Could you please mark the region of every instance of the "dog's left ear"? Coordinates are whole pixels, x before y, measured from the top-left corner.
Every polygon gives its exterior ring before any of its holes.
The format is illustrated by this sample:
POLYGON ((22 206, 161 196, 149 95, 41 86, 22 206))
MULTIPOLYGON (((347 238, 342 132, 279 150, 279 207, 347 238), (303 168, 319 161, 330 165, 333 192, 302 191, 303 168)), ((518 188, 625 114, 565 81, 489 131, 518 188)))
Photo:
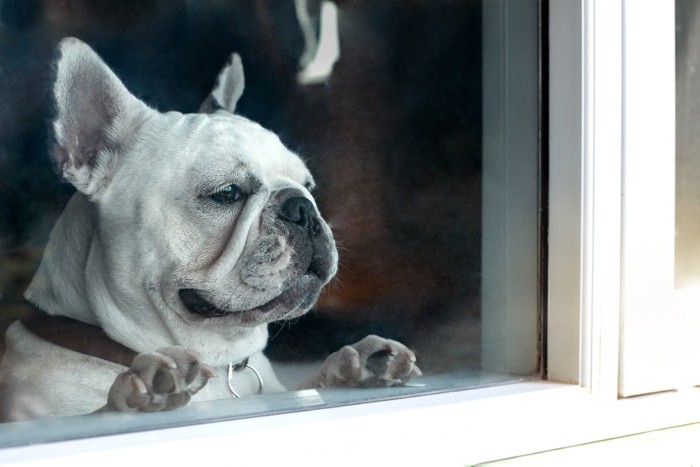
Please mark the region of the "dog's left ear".
POLYGON ((234 113, 238 101, 243 93, 245 84, 242 62, 239 54, 233 53, 219 74, 215 86, 200 107, 199 113, 213 113, 219 110, 223 110, 234 113))
POLYGON ((52 125, 54 141, 52 154, 63 177, 81 191, 94 199, 109 182, 118 164, 118 156, 124 146, 128 144, 141 117, 149 110, 146 105, 131 94, 113 72, 88 45, 75 38, 66 38, 60 42, 57 49, 58 57, 55 66, 56 73, 53 88, 53 97, 56 115, 52 125))

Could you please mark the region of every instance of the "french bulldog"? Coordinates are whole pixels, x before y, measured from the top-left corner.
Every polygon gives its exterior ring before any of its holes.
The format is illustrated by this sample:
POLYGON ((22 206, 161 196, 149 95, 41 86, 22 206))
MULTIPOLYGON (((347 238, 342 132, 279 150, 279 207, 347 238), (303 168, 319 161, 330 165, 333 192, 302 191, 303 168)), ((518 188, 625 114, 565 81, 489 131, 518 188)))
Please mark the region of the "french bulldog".
MULTIPOLYGON (((285 390, 263 352, 268 339, 267 323, 295 318, 307 312, 337 271, 338 256, 331 230, 320 215, 311 192, 315 182, 301 158, 286 148, 275 134, 234 112, 245 85, 240 57, 233 53, 197 114, 156 111, 130 93, 114 73, 87 44, 69 37, 58 44, 53 87, 52 158, 63 177, 77 189, 52 231, 41 264, 24 296, 38 311, 38 321, 47 320, 54 334, 38 332, 25 321, 14 322, 6 333, 6 350, 0 365, 0 418, 10 420, 83 414, 99 411, 155 411, 179 407, 189 402, 285 390), (111 358, 99 350, 116 345, 124 358, 111 358), (92 334, 98 345, 80 347, 85 333, 92 334)), ((299 388, 385 386, 401 384, 420 372, 412 351, 400 343, 373 335, 333 353, 299 388)))

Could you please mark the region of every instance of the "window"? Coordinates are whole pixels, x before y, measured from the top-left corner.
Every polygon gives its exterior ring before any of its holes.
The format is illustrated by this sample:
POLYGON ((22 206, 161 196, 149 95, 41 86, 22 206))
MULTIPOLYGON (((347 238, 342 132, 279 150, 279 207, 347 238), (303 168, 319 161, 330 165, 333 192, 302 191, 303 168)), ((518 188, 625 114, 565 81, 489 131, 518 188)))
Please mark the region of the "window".
POLYGON ((51 229, 75 189, 59 182, 49 163, 39 89, 49 84, 50 55, 59 37, 75 35, 91 45, 135 95, 160 110, 195 111, 208 92, 218 70, 233 50, 242 56, 247 86, 236 111, 276 132, 285 143, 305 158, 318 184, 313 194, 334 231, 341 257, 337 282, 328 287, 313 312, 292 321, 271 324, 267 355, 277 366, 283 383, 313 370, 330 352, 372 333, 399 340, 416 350, 424 375, 404 387, 358 390, 314 390, 194 403, 180 410, 134 417, 114 415, 66 418, 0 425, 1 443, 8 446, 176 426, 499 385, 540 377, 541 365, 542 204, 540 134, 540 7, 536 1, 470 1, 437 2, 284 2, 108 3, 97 7, 88 2, 67 6, 2 2, 2 53, 4 80, 3 171, 2 252, 5 269, 2 286, 2 329, 28 312, 22 294, 34 275, 51 229), (324 55, 338 50, 341 58, 321 63, 324 55))
MULTIPOLYGON (((583 0, 579 2, 543 2, 539 22, 549 36, 543 53, 543 106, 548 163, 539 174, 547 182, 546 251, 546 313, 543 328, 546 381, 534 380, 429 394, 425 389, 404 388, 412 396, 330 407, 319 393, 285 393, 307 410, 230 421, 231 404, 198 405, 203 423, 176 427, 153 430, 154 423, 164 422, 163 413, 134 417, 112 416, 111 421, 135 433, 4 449, 0 453, 11 461, 36 460, 68 465, 108 458, 126 461, 158 451, 184 460, 217 461, 228 458, 221 448, 235 440, 251 463, 298 462, 323 464, 340 453, 351 464, 372 459, 394 463, 471 465, 692 423, 700 422, 700 395, 693 378, 694 358, 684 342, 694 334, 692 313, 680 307, 692 289, 693 266, 676 257, 691 249, 692 207, 683 209, 693 185, 680 177, 692 175, 692 103, 683 93, 692 90, 693 36, 696 7, 690 2, 657 2, 649 0, 583 0), (385 445, 407 447, 387 452, 385 445), (674 97, 685 105, 677 105, 674 119, 674 97)), ((522 45, 513 34, 522 3, 482 1, 484 50, 512 50, 502 44, 522 45)), ((98 417, 71 417, 28 425, 8 424, 1 426, 3 438, 34 429, 63 430, 71 439, 101 430, 98 417)), ((488 194, 484 180, 483 204, 492 203, 494 219, 490 224, 484 206, 483 237, 497 234, 507 211, 509 190, 488 194)), ((498 144, 484 139, 483 177, 528 173, 507 150, 489 167, 486 154, 498 144)), ((483 67, 484 99, 510 87, 498 84, 516 62, 490 62, 485 52, 483 67)), ((486 139, 489 121, 506 121, 519 102, 504 99, 501 109, 483 104, 483 134, 486 139)), ((513 283, 497 273, 500 261, 490 264, 496 272, 490 277, 484 263, 484 294, 513 283)), ((501 371, 516 361, 506 352, 491 354, 501 371)), ((249 398, 244 405, 259 407, 258 413, 270 414, 267 398, 249 398)), ((488 336, 488 301, 483 300, 480 338, 488 336)), ((517 320, 499 319, 497 306, 492 325, 516 326, 517 320)), ((513 132, 503 130, 501 143, 507 147, 513 132)))

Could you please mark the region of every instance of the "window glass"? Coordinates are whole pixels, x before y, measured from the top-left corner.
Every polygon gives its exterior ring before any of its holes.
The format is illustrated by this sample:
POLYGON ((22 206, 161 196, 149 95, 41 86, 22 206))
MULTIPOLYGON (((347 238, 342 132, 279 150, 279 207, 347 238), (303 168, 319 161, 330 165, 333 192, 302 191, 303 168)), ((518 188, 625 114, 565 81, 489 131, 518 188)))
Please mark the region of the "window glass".
MULTIPOLYGON (((236 93, 209 94, 223 65, 234 51, 241 56, 246 85, 235 112, 266 127, 304 160, 314 178, 313 201, 332 230, 339 254, 338 271, 309 313, 271 323, 265 353, 288 390, 303 376, 313 373, 330 353, 372 334, 399 341, 414 351, 422 374, 395 388, 311 389, 235 399, 225 388, 226 378, 210 380, 207 386, 222 385, 224 395, 168 412, 131 415, 109 414, 0 425, 0 444, 16 444, 286 411, 498 384, 527 378, 540 371, 539 334, 540 258, 539 53, 538 1, 498 0, 352 2, 180 1, 37 2, 2 1, 0 5, 0 331, 34 312, 23 296, 33 279, 59 297, 49 312, 75 317, 85 302, 95 306, 95 297, 70 297, 71 273, 59 267, 46 268, 51 274, 37 274, 42 257, 64 258, 55 264, 84 264, 80 277, 112 299, 134 291, 129 279, 154 270, 142 293, 148 294, 170 270, 166 258, 202 249, 199 259, 219 247, 218 259, 228 254, 239 237, 251 243, 265 228, 250 228, 242 238, 243 220, 221 226, 238 206, 282 196, 276 180, 293 179, 295 190, 307 198, 308 178, 297 166, 282 169, 271 148, 251 164, 261 171, 254 188, 229 181, 228 172, 216 164, 185 165, 178 149, 164 165, 151 164, 162 147, 174 144, 194 150, 206 162, 223 146, 176 122, 159 132, 137 131, 143 120, 106 139, 110 154, 138 146, 145 163, 119 159, 115 170, 130 170, 134 177, 101 177, 99 186, 82 183, 79 169, 62 182, 49 153, 64 155, 60 138, 48 137, 51 116, 62 111, 51 81, 61 72, 55 47, 63 37, 78 37, 97 53, 134 96, 158 111, 198 112, 203 102, 215 111, 236 93), (77 190, 88 192, 83 202, 104 202, 93 192, 109 185, 115 211, 100 211, 86 236, 121 239, 116 249, 84 246, 79 250, 46 247, 50 233, 77 190), (190 195, 211 177, 218 179, 216 189, 190 195), (186 195, 209 207, 181 210, 186 195), (104 272, 117 270, 124 281, 99 282, 104 272), (124 208, 135 200, 152 210, 135 213, 124 208), (212 216, 213 205, 231 202, 232 210, 212 216), (174 247, 172 241, 195 230, 211 237, 188 236, 174 247), (143 254, 133 253, 145 237, 151 242, 143 254), (151 229, 166 235, 148 237, 151 229)), ((133 333, 160 336, 165 306, 154 304, 152 313, 117 298, 119 317, 110 320, 111 338, 125 344, 133 333)), ((183 285, 177 293, 184 307, 211 327, 220 318, 210 302, 183 285)), ((46 376, 43 372, 21 371, 8 346, 0 371, 0 390, 46 376)), ((80 83, 76 99, 105 107, 86 119, 88 127, 99 126, 122 101, 90 95, 80 83)), ((297 225, 304 217, 305 234, 311 235, 309 208, 280 201, 276 214, 297 225)), ((77 381, 53 381, 63 391, 74 391, 76 401, 89 391, 92 374, 75 373, 77 381)), ((83 145, 78 157, 89 158, 105 148, 94 142, 83 145)), ((86 222, 79 208, 59 221, 71 226, 86 222)), ((81 229, 69 227, 63 245, 78 245, 81 229)), ((307 272, 322 269, 315 242, 307 272)), ((81 166, 93 174, 112 166, 89 162, 81 166)), ((188 333, 191 348, 212 346, 188 333)), ((270 294, 268 282, 254 290, 263 298, 270 294)), ((221 270, 207 279, 218 287, 221 270)), ((166 343, 187 344, 171 334, 166 343)), ((240 377, 255 378, 245 366, 240 377)), ((244 138, 258 130, 246 125, 244 138)), ((226 271, 240 271, 234 260, 226 271)), ((29 402, 39 406, 51 398, 29 402)))

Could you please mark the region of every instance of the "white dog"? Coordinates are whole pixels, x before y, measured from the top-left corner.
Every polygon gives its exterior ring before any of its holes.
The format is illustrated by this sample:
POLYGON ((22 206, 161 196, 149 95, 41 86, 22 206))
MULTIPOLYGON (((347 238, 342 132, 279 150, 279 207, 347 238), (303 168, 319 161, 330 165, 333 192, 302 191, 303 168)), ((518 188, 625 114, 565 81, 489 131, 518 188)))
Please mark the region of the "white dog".
MULTIPOLYGON (((313 306, 322 288, 336 273, 337 254, 331 231, 319 214, 310 192, 315 183, 301 159, 284 147, 275 134, 232 112, 243 91, 243 74, 239 56, 233 55, 198 114, 160 113, 134 97, 90 47, 71 37, 59 43, 54 87, 53 156, 62 176, 78 189, 55 226, 38 271, 25 295, 37 309, 36 318, 13 323, 7 331, 5 356, 0 364, 0 418, 7 420, 78 414, 107 410, 152 411, 181 406, 189 401, 284 390, 264 354, 268 322, 300 316, 313 306)), ((370 336, 331 355, 302 387, 399 385, 419 373, 413 352, 397 342, 370 336)))

